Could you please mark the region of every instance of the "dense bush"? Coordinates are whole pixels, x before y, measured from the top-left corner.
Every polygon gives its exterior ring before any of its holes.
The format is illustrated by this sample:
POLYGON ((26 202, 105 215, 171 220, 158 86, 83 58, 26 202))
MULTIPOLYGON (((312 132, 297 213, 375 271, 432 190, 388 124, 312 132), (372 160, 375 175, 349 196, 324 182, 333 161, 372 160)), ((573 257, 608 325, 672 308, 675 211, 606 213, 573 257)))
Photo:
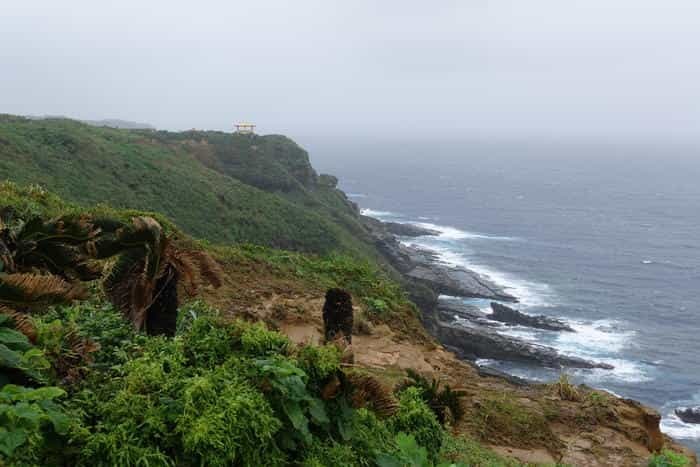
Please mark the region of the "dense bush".
POLYGON ((408 434, 413 435, 417 443, 426 448, 431 459, 436 459, 441 448, 443 440, 444 432, 440 424, 435 415, 423 400, 421 390, 415 387, 410 387, 399 394, 399 407, 398 411, 388 422, 395 433, 402 432, 408 434))
POLYGON ((652 456, 648 463, 649 467, 689 467, 691 464, 689 459, 681 454, 668 450, 663 450, 662 452, 652 456))
MULTIPOLYGON (((325 400, 321 396, 325 381, 334 376, 343 379, 339 351, 333 346, 303 346, 295 349, 286 337, 261 325, 237 321, 223 322, 217 312, 199 301, 182 307, 177 337, 147 337, 137 333, 112 307, 97 300, 55 309, 35 319, 40 333, 34 350, 53 365, 60 356, 50 350, 66 328, 100 343, 92 363, 84 367, 81 379, 62 389, 47 386, 38 389, 4 386, 0 393, 0 460, 9 465, 148 466, 225 465, 384 466, 430 466, 443 460, 456 465, 471 465, 467 459, 491 459, 492 454, 475 444, 460 444, 445 433, 417 387, 402 390, 398 412, 384 421, 368 409, 353 409, 344 392, 325 400), (461 452, 469 446, 469 457, 461 452)), ((49 384, 65 384, 58 375, 48 372, 46 377, 49 384)))
POLYGON ((40 464, 48 451, 59 443, 61 435, 65 435, 69 428, 70 421, 61 407, 54 401, 66 394, 62 389, 55 387, 28 388, 7 383, 0 391, 0 465, 6 459, 10 465, 27 465, 40 464))

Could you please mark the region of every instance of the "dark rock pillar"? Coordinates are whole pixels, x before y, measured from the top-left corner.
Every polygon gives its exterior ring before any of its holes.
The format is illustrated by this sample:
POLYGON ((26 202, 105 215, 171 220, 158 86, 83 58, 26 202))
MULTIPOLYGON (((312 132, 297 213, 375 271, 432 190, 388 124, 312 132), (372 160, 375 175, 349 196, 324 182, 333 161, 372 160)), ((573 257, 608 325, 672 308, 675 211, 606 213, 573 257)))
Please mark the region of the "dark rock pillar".
POLYGON ((348 345, 352 343, 353 318, 353 308, 351 295, 342 289, 334 288, 327 291, 323 308, 324 333, 326 342, 334 342, 342 339, 348 345))

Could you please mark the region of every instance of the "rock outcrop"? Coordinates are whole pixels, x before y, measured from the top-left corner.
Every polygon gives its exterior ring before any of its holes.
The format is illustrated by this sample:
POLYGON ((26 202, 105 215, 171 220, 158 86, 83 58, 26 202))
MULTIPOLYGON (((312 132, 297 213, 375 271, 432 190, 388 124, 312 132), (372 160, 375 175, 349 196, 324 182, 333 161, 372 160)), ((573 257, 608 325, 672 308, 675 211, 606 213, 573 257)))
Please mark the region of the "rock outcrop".
POLYGON ((424 262, 417 265, 405 274, 409 277, 424 282, 442 294, 465 297, 484 298, 512 302, 517 302, 517 298, 509 294, 488 279, 472 271, 459 267, 454 267, 435 262, 431 263, 424 262))
POLYGON ((494 302, 490 304, 493 313, 489 316, 490 319, 504 323, 554 331, 559 331, 574 332, 576 331, 564 322, 558 319, 539 315, 532 316, 523 313, 510 307, 494 302))
POLYGON ((478 326, 461 325, 437 321, 433 324, 432 329, 439 341, 462 358, 473 360, 481 358, 515 362, 552 368, 594 368, 613 369, 612 365, 585 360, 577 357, 565 356, 550 347, 530 343, 514 337, 499 334, 493 330, 478 326))
POLYGON ((441 263, 435 253, 403 244, 397 240, 395 234, 391 233, 384 223, 373 218, 362 216, 363 221, 379 250, 394 267, 412 281, 424 284, 439 294, 482 298, 510 302, 517 302, 517 298, 506 292, 500 287, 485 277, 466 268, 453 266, 441 263))
POLYGON ((675 413, 683 422, 693 424, 700 424, 700 406, 696 407, 685 408, 676 408, 675 413))
POLYGON ((545 317, 531 317, 511 309, 498 309, 496 320, 475 307, 464 304, 459 298, 480 298, 516 303, 518 298, 506 292, 487 278, 471 270, 441 263, 435 253, 400 243, 384 222, 368 217, 362 217, 363 221, 378 248, 386 258, 404 276, 404 286, 408 289, 410 298, 422 309, 422 320, 427 329, 444 345, 465 359, 474 360, 481 358, 509 361, 555 368, 565 367, 576 368, 614 368, 610 365, 559 354, 554 348, 529 343, 519 338, 498 334, 499 322, 529 326, 560 331, 574 331, 561 321, 545 317), (439 295, 455 296, 454 300, 437 299, 439 295), (464 322, 455 322, 455 316, 464 322))

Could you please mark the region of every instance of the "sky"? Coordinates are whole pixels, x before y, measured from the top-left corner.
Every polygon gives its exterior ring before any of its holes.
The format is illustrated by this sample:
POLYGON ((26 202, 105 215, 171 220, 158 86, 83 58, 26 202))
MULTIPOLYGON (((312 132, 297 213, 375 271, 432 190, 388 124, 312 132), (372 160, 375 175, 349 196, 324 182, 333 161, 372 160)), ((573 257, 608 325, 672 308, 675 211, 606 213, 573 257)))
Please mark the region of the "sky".
POLYGON ((696 0, 379 0, 261 0, 237 1, 123 0, 111 2, 76 0, 6 0, 0 9, 0 113, 27 115, 63 115, 83 119, 117 118, 148 123, 163 129, 230 129, 235 121, 254 121, 262 133, 283 133, 293 137, 398 138, 456 138, 463 137, 613 140, 698 141, 700 130, 700 3, 696 0))

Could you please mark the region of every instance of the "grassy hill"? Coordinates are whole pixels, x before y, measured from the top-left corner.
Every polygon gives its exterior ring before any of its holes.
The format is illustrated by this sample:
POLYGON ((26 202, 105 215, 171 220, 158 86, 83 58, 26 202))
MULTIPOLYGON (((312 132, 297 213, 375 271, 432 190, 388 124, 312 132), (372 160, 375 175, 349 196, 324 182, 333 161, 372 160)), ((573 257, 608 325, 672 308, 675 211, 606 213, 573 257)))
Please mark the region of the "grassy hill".
POLYGON ((280 248, 321 253, 337 250, 373 255, 372 247, 365 241, 355 213, 340 191, 323 183, 310 165, 306 152, 289 139, 281 136, 253 136, 194 131, 179 133, 100 128, 65 119, 32 120, 3 114, 0 118, 0 178, 23 184, 39 184, 69 200, 86 205, 103 202, 120 208, 143 209, 162 212, 189 234, 216 242, 245 242, 280 248))

